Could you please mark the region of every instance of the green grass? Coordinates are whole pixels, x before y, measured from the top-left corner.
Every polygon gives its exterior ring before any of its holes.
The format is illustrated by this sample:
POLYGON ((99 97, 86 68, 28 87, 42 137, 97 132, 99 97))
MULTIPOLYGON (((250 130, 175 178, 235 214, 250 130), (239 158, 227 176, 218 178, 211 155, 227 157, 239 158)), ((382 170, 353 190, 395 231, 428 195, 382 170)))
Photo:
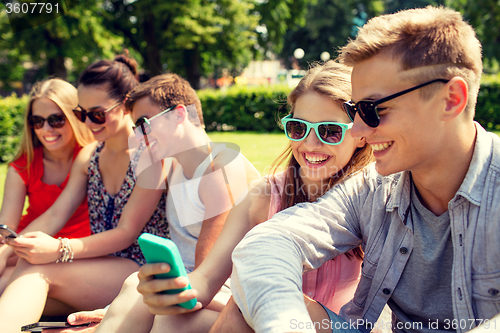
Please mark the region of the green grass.
POLYGON ((282 133, 263 133, 241 132, 209 132, 208 134, 212 141, 219 142, 228 142, 233 143, 239 146, 242 153, 257 169, 261 175, 266 175, 273 161, 284 151, 289 139, 282 133))

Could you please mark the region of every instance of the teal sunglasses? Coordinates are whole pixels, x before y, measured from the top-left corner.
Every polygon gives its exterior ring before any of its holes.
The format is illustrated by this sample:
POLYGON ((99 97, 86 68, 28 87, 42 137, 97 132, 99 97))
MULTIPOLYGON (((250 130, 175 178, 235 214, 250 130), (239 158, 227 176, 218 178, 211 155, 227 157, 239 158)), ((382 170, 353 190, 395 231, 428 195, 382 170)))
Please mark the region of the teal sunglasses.
POLYGON ((311 123, 304 120, 292 118, 292 114, 289 115, 280 120, 283 125, 285 133, 288 139, 295 141, 300 141, 305 139, 308 135, 312 127, 315 131, 316 135, 321 142, 330 145, 337 145, 342 143, 344 139, 346 130, 352 129, 353 123, 345 124, 346 123, 328 122, 311 123))

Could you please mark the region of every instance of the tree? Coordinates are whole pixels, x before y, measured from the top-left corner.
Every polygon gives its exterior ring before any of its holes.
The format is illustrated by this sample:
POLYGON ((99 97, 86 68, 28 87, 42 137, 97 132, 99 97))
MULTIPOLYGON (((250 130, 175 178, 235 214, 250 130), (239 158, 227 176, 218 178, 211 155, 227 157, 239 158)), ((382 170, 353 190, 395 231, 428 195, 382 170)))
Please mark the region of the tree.
POLYGON ((210 0, 173 1, 143 0, 132 2, 125 2, 121 0, 107 2, 107 26, 112 32, 125 36, 125 42, 142 55, 144 62, 144 67, 150 75, 157 75, 168 69, 186 77, 193 87, 198 88, 201 75, 209 73, 213 67, 222 64, 233 67, 247 64, 251 57, 251 50, 256 38, 254 31, 259 19, 251 14, 254 3, 250 0, 210 0))
POLYGON ((500 7, 498 1, 494 0, 478 0, 473 2, 462 0, 446 0, 445 5, 461 12, 464 17, 474 28, 478 38, 482 44, 483 50, 483 60, 487 71, 498 71, 500 56, 500 7))
POLYGON ((259 36, 259 43, 265 51, 270 50, 276 53, 280 53, 283 47, 286 35, 288 31, 298 29, 306 24, 306 17, 308 6, 314 6, 318 0, 259 0, 255 10, 255 14, 260 16, 260 24, 261 28, 259 36))
POLYGON ((312 62, 319 61, 321 53, 326 51, 331 54, 332 59, 336 57, 339 48, 347 43, 348 39, 354 37, 351 33, 356 31, 356 19, 369 18, 379 14, 383 11, 383 4, 379 1, 339 0, 320 0, 309 5, 305 21, 305 26, 293 29, 288 31, 284 38, 285 43, 280 55, 285 61, 290 68, 293 53, 296 48, 302 48, 305 52, 304 58, 300 60, 301 67, 305 67, 308 62, 312 62))
POLYGON ((8 80, 19 79, 25 71, 20 66, 21 61, 40 68, 35 79, 39 79, 49 76, 59 77, 65 79, 75 80, 78 73, 84 69, 88 64, 89 59, 94 59, 100 57, 110 57, 117 52, 121 52, 123 39, 103 28, 103 18, 100 12, 101 2, 94 1, 87 3, 80 3, 63 15, 43 24, 19 31, 12 29, 6 17, 0 15, 0 33, 2 37, 0 44, 0 66, 15 75, 1 75, 0 78, 5 86, 9 86, 8 80))

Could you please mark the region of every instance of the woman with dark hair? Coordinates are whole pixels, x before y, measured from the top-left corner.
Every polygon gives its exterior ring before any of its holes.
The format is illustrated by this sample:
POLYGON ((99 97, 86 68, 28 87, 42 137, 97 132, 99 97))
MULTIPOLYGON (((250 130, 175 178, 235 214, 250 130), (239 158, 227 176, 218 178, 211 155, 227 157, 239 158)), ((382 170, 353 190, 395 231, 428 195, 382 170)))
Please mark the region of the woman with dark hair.
POLYGON ((29 232, 23 237, 6 241, 21 259, 14 271, 8 285, 0 299, 0 319, 3 333, 18 332, 21 326, 37 321, 41 315, 66 315, 76 310, 87 310, 103 307, 109 304, 119 292, 124 280, 145 262, 137 243, 137 238, 143 231, 166 237, 168 232, 165 216, 165 197, 162 189, 146 189, 135 186, 134 167, 143 150, 129 151, 128 138, 132 131, 133 123, 124 105, 127 93, 138 84, 137 75, 137 63, 126 55, 119 55, 114 61, 102 60, 91 65, 80 75, 78 87, 79 104, 73 111, 77 118, 89 128, 97 142, 83 148, 75 160, 67 186, 54 204, 42 215, 31 223, 35 226, 46 226, 45 230, 49 233, 63 226, 87 194, 90 223, 92 235, 81 239, 54 238, 43 232, 29 232))
MULTIPOLYGON (((94 140, 89 129, 76 118, 72 111, 77 105, 77 89, 68 82, 58 79, 50 79, 35 84, 32 89, 24 116, 24 123, 21 143, 18 152, 10 164, 7 173, 2 208, 0 212, 0 224, 6 225, 20 234, 36 230, 30 224, 53 204, 66 185, 69 177, 71 166, 81 148, 94 140), (29 204, 26 214, 22 215, 26 197, 29 204)), ((78 238, 90 235, 87 201, 83 200, 75 212, 64 226, 54 231, 56 237, 78 238)), ((13 269, 18 260, 10 246, 0 246, 0 294, 4 290, 13 269)))

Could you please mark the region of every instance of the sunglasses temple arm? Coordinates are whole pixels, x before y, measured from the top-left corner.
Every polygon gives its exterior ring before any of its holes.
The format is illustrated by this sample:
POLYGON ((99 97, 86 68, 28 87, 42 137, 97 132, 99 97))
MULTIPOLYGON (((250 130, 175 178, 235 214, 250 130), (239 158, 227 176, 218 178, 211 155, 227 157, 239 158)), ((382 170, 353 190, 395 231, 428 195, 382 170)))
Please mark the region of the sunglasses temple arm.
POLYGON ((447 83, 448 81, 449 80, 441 79, 436 79, 416 86, 405 90, 400 92, 393 95, 388 96, 384 98, 377 100, 375 105, 381 104, 385 102, 393 99, 405 94, 436 82, 440 82, 447 83))
POLYGON ((149 155, 152 165, 153 164, 155 160, 154 159, 153 154, 152 154, 150 146, 149 141, 146 134, 143 134, 145 141, 146 145, 149 155))

